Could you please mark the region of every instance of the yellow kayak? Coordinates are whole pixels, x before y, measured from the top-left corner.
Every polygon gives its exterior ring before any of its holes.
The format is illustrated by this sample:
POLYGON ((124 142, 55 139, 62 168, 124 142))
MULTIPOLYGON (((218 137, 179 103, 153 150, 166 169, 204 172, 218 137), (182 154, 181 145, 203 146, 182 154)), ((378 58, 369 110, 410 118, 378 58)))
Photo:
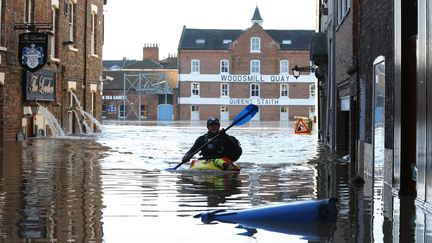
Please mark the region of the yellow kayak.
POLYGON ((212 170, 233 171, 240 171, 240 167, 234 162, 226 158, 218 158, 214 159, 200 159, 192 160, 189 170, 212 170))

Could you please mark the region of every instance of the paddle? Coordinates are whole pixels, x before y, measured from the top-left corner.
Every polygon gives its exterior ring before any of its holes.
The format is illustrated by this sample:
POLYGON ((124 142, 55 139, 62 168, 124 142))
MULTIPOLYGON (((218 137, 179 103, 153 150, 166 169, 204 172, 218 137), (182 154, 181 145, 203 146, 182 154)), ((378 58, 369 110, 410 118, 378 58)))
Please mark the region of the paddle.
MULTIPOLYGON (((244 108, 234 119, 232 123, 225 129, 225 131, 229 130, 232 127, 236 125, 242 125, 246 123, 252 119, 254 115, 258 112, 258 106, 251 104, 250 104, 244 108)), ((220 135, 218 134, 197 149, 192 153, 191 153, 189 157, 191 158, 203 148, 212 141, 220 135)), ((175 170, 183 164, 187 162, 187 161, 179 163, 179 164, 173 168, 169 168, 166 170, 175 170)))

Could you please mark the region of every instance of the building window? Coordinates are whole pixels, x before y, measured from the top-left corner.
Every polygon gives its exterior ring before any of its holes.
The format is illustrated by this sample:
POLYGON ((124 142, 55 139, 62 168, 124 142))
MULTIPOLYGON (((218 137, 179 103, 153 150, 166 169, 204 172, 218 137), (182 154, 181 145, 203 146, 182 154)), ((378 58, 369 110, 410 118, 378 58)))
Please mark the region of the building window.
POLYGON ((199 112, 199 106, 197 105, 192 105, 191 107, 191 111, 194 112, 199 112))
POLYGON ((57 55, 57 48, 58 30, 58 5, 54 5, 53 3, 52 8, 52 33, 53 33, 50 38, 50 55, 51 59, 55 59, 57 55))
POLYGON ((345 17, 349 12, 351 5, 350 0, 337 0, 336 5, 337 3, 337 16, 338 24, 342 23, 345 17))
POLYGON ((97 54, 96 50, 97 46, 97 6, 93 5, 91 5, 92 9, 91 10, 91 30, 90 34, 91 38, 91 54, 95 55, 97 54))
POLYGON ((199 96, 200 94, 200 84, 198 83, 192 83, 191 86, 191 95, 194 96, 199 96))
POLYGON ((250 70, 251 74, 260 74, 260 60, 251 60, 250 65, 250 70))
POLYGON ((286 76, 289 72, 289 64, 288 60, 281 60, 280 63, 280 74, 285 74, 286 76))
POLYGON ((260 95, 260 85, 256 83, 252 83, 250 86, 250 96, 253 97, 259 97, 260 95))
POLYGON ((196 39, 195 42, 197 44, 205 44, 205 39, 196 39))
POLYGON ((126 118, 126 106, 124 105, 119 105, 119 118, 126 118))
POLYGON ((33 0, 25 0, 24 13, 24 22, 27 23, 32 23, 33 21, 32 17, 33 15, 33 0))
POLYGON ((226 83, 222 83, 221 86, 221 97, 228 97, 229 95, 229 85, 226 83))
POLYGON ((223 113, 229 112, 229 110, 228 106, 224 105, 220 106, 220 112, 223 113))
POLYGON ((250 42, 250 52, 260 52, 260 38, 258 37, 251 37, 250 42))
POLYGON ((283 97, 288 97, 288 84, 281 84, 280 87, 280 96, 283 97))
POLYGON ((194 60, 191 60, 191 73, 199 73, 200 71, 200 61, 196 59, 192 59, 194 60))
POLYGON ((68 15, 68 41, 73 43, 75 41, 74 37, 75 33, 75 5, 73 1, 71 0, 65 0, 65 14, 68 15))
POLYGON ((227 60, 221 60, 220 63, 220 72, 223 73, 229 73, 229 61, 227 60))
POLYGON ((315 91, 316 85, 314 84, 310 84, 309 87, 310 93, 310 97, 315 97, 315 91))
POLYGON ((281 106, 280 108, 280 112, 283 113, 287 113, 288 111, 288 106, 281 106))

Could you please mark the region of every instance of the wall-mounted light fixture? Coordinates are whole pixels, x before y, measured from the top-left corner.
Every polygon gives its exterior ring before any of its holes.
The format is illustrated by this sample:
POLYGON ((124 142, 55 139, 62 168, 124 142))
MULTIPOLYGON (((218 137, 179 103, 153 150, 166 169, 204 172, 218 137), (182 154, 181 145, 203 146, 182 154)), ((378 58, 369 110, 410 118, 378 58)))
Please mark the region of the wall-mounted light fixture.
POLYGON ((315 71, 318 67, 314 65, 310 66, 308 66, 298 67, 296 64, 294 68, 292 68, 293 76, 297 79, 301 74, 301 72, 311 72, 311 73, 315 72, 315 71))

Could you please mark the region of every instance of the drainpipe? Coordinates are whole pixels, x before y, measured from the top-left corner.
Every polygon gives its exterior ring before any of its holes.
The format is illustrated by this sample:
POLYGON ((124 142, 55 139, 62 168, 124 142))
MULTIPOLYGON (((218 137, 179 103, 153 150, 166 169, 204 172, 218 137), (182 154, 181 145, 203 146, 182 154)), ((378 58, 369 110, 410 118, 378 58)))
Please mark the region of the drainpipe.
POLYGON ((84 80, 83 80, 85 88, 84 88, 83 107, 84 111, 87 111, 87 91, 89 87, 88 88, 87 75, 87 66, 88 68, 87 57, 88 53, 87 46, 87 37, 88 9, 88 0, 86 0, 85 3, 85 8, 84 15, 85 13, 84 24, 85 27, 84 32, 84 80))
POLYGON ((336 43, 335 45, 336 39, 335 41, 336 36, 335 31, 336 33, 337 17, 336 4, 337 0, 333 0, 332 5, 333 10, 332 11, 332 24, 331 28, 332 44, 331 49, 332 47, 331 58, 331 72, 330 76, 331 92, 331 102, 330 106, 331 110, 331 135, 332 133, 331 148, 332 152, 336 152, 336 139, 337 135, 336 126, 336 96, 337 98, 336 92, 337 88, 336 79, 335 71, 336 73, 336 62, 335 53, 336 43))

